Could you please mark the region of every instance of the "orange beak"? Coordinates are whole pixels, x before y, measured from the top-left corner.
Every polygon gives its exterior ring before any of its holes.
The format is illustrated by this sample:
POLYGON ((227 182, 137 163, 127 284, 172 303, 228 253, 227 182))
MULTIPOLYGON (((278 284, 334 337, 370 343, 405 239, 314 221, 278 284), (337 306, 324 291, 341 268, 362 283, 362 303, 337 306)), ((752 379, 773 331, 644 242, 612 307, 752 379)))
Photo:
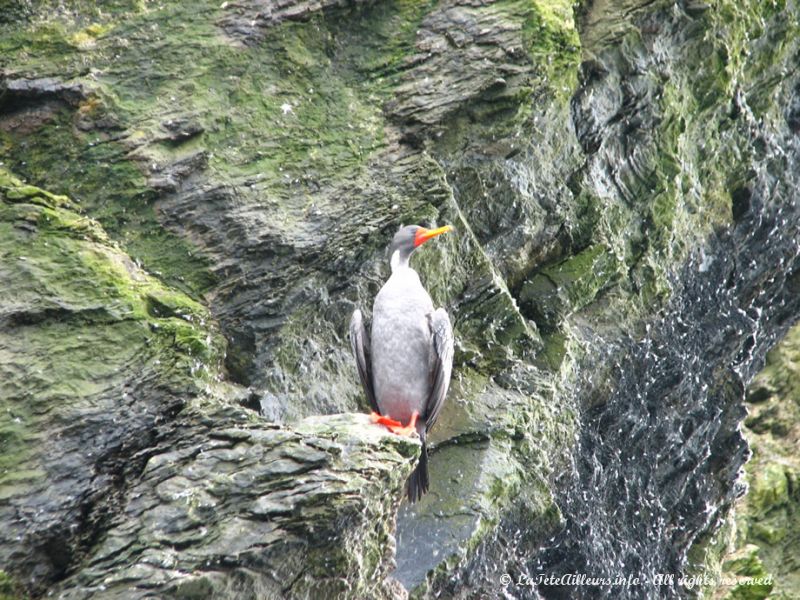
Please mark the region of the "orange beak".
POLYGON ((441 234, 454 230, 453 226, 448 225, 431 230, 421 227, 417 231, 415 235, 414 246, 415 248, 427 241, 441 234))

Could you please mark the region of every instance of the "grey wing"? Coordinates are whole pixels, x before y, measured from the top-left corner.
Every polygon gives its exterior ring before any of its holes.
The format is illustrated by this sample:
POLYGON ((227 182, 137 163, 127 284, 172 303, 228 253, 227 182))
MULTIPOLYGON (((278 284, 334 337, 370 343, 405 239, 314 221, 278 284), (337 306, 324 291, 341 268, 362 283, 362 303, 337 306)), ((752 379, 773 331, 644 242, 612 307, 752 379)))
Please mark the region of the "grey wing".
POLYGON ((372 410, 376 412, 380 412, 376 401, 373 384, 371 364, 371 360, 370 339, 363 320, 361 311, 357 308, 352 315, 349 328, 351 345, 356 361, 359 377, 369 404, 372 410))
POLYGON ((432 334, 434 350, 434 363, 432 373, 432 384, 431 393, 426 404, 425 420, 426 424, 426 431, 430 431, 437 419, 444 404, 451 377, 454 348, 454 340, 452 328, 448 314, 443 308, 439 308, 429 316, 429 320, 432 334))

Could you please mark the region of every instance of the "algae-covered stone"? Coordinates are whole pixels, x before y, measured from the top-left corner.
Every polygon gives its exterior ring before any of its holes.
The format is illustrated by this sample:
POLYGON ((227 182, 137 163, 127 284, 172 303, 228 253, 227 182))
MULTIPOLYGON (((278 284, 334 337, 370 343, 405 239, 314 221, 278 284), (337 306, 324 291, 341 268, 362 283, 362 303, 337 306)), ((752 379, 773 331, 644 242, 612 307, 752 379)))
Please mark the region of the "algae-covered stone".
POLYGON ((758 555, 758 546, 748 545, 741 549, 735 554, 727 558, 723 565, 723 572, 736 575, 742 583, 722 587, 724 591, 727 587, 727 594, 723 597, 733 600, 760 600, 770 597, 774 586, 773 581, 765 569, 763 564, 758 555))
POLYGON ((85 568, 56 587, 61 598, 93 598, 100 586, 102 597, 139 598, 158 596, 185 598, 319 597, 396 598, 396 585, 388 578, 394 550, 394 513, 402 495, 401 490, 418 454, 419 441, 400 437, 370 423, 368 415, 338 415, 306 419, 293 430, 268 425, 243 413, 206 401, 202 414, 187 410, 180 418, 181 429, 169 447, 158 448, 151 455, 119 514, 119 525, 110 527, 85 568))
POLYGON ((1 561, 15 579, 4 576, 2 593, 13 594, 22 586, 36 593, 60 579, 56 592, 65 598, 150 596, 154 591, 178 597, 229 597, 229 593, 339 596, 346 592, 359 597, 394 597, 393 584, 386 579, 393 554, 394 511, 419 450, 418 440, 400 438, 370 423, 366 415, 308 419, 293 430, 280 429, 234 407, 241 392, 220 383, 223 343, 204 307, 138 268, 89 217, 80 216, 67 198, 57 198, 2 171, 0 175, 0 215, 2 271, 0 353, 2 360, 0 494, 4 526, 1 561), (64 581, 64 572, 75 569, 78 559, 86 564, 64 581), (123 490, 117 484, 121 477, 130 481, 123 490))
POLYGON ((14 581, 13 578, 9 577, 4 571, 0 571, 0 599, 5 600, 16 600, 23 599, 27 596, 14 581))
POLYGON ((800 463, 796 450, 800 434, 800 392, 797 375, 800 368, 800 328, 794 327, 774 350, 768 354, 765 368, 756 376, 748 394, 748 416, 745 422, 745 433, 753 453, 745 469, 749 491, 734 507, 728 519, 736 531, 735 537, 720 547, 721 576, 742 575, 742 569, 754 572, 754 576, 770 576, 773 584, 769 588, 743 585, 736 587, 724 586, 706 591, 707 598, 767 598, 792 599, 800 587, 798 532, 800 528, 800 497, 798 493, 800 477, 800 463))
POLYGON ((133 457, 153 444, 164 418, 181 410, 193 389, 196 394, 218 376, 224 345, 205 308, 184 295, 169 290, 135 264, 111 242, 97 222, 79 213, 69 200, 24 183, 0 169, 0 279, 2 283, 0 295, 0 396, 3 405, 0 414, 0 495, 7 526, 2 527, 2 563, 26 586, 35 591, 47 585, 84 553, 90 540, 101 532, 102 523, 115 509, 118 478, 136 471, 142 459, 133 457), (151 310, 155 296, 174 308, 168 315, 151 310))
POLYGON ((774 508, 779 508, 789 502, 789 487, 787 474, 785 469, 781 464, 769 463, 763 466, 763 470, 752 472, 749 491, 749 502, 753 511, 757 514, 764 514, 774 508))
POLYGON ((619 267, 615 257, 606 249, 598 245, 589 248, 556 266, 543 269, 523 285, 520 292, 520 304, 543 329, 552 330, 556 329, 564 318, 591 303, 600 291, 612 284, 620 276, 619 267))

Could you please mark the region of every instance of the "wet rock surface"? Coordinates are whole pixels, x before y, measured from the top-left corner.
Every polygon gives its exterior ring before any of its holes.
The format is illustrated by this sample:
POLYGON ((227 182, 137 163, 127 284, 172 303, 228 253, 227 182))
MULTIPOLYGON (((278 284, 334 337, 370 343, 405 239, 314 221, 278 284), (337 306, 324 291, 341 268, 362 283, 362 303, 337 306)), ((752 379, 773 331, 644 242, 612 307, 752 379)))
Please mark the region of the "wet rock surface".
POLYGON ((0 26, 0 162, 31 184, 3 175, 2 401, 0 507, 7 529, 0 566, 13 589, 80 597, 157 593, 182 597, 310 596, 316 584, 332 597, 426 597, 673 597, 687 590, 654 585, 651 575, 699 568, 689 553, 716 532, 741 488, 736 476, 748 454, 740 429, 745 388, 771 347, 797 318, 797 75, 797 7, 793 2, 696 4, 660 2, 546 2, 449 0, 444 2, 218 2, 71 6, 14 11, 0 26), (344 332, 353 308, 366 310, 389 271, 383 249, 398 225, 453 223, 458 231, 413 259, 435 301, 450 311, 457 341, 451 398, 431 438, 432 491, 419 505, 397 509, 399 490, 415 446, 371 430, 356 416, 330 416, 364 409, 344 332), (535 578, 573 572, 597 577, 637 574, 647 582, 627 589, 531 585, 501 587, 501 573, 535 578))
MULTIPOLYGON (((655 583, 659 573, 683 573, 694 565, 686 553, 697 539, 718 528, 736 498, 745 491, 737 476, 749 453, 740 429, 745 385, 763 365, 765 353, 797 319, 798 233, 798 145, 784 118, 794 96, 795 81, 778 79, 771 89, 760 71, 746 94, 734 87, 733 110, 711 104, 708 74, 684 77, 681 71, 696 56, 710 51, 704 28, 724 14, 683 12, 667 7, 632 18, 639 32, 634 43, 625 35, 621 44, 583 64, 583 80, 573 101, 576 131, 589 160, 589 168, 604 174, 595 189, 602 193, 604 183, 613 186, 613 195, 628 203, 638 203, 649 186, 659 191, 650 217, 642 221, 643 242, 657 250, 662 241, 656 231, 659 205, 670 193, 672 172, 679 182, 696 176, 704 187, 706 201, 713 196, 713 172, 680 146, 693 137, 691 123, 684 119, 675 157, 662 149, 669 141, 670 106, 664 99, 672 85, 681 86, 684 103, 691 96, 699 113, 708 119, 697 154, 734 152, 737 167, 723 181, 730 196, 732 224, 707 236, 704 245, 691 251, 684 267, 670 277, 671 296, 660 315, 647 323, 644 331, 610 344, 604 332, 589 341, 604 357, 603 383, 583 390, 584 412, 574 472, 559 501, 568 526, 540 550, 532 564, 532 574, 591 573, 612 579, 626 573, 639 573, 644 581, 637 589, 552 587, 539 592, 551 598, 669 596, 691 592, 655 583), (613 109, 586 103, 587 94, 616 99, 613 109), (654 141, 662 145, 659 162, 648 161, 654 141), (669 160, 679 160, 680 170, 672 170, 669 160), (667 48, 675 43, 672 61, 667 48), (761 103, 767 95, 774 103, 761 103)), ((771 70, 761 52, 774 59, 765 39, 752 41, 751 68, 771 70)), ((771 35, 787 35, 792 26, 776 23, 771 35)), ((639 263, 631 268, 631 284, 637 284, 639 263)), ((683 189, 679 201, 691 203, 692 193, 683 189)), ((682 239, 666 245, 672 253, 683 244, 682 239)), ((735 84, 750 75, 746 63, 735 84)))
POLYGON ((0 171, 3 294, 0 298, 3 417, 0 425, 3 453, 0 462, 0 517, 4 521, 0 558, 5 573, 11 575, 8 596, 50 593, 64 598, 169 596, 186 598, 278 596, 313 597, 315 593, 383 598, 402 597, 401 588, 387 577, 393 563, 395 513, 404 481, 420 448, 417 440, 400 438, 370 424, 366 414, 311 417, 286 430, 239 406, 247 397, 246 391, 220 381, 223 343, 204 308, 181 293, 170 290, 126 257, 96 222, 77 213, 75 204, 0 171))
POLYGON ((2 560, 31 591, 38 592, 67 573, 104 532, 131 478, 136 478, 150 448, 164 437, 170 419, 185 406, 200 377, 207 376, 222 348, 221 337, 201 322, 208 317, 204 307, 169 289, 144 272, 113 244, 96 222, 77 213, 71 200, 23 183, 6 172, 0 170, 0 195, 2 199, 2 285, 0 345, 3 407, 2 434, 2 560), (155 303, 163 309, 155 314, 155 303))
POLYGON ((743 480, 748 486, 748 493, 737 502, 726 523, 715 537, 711 537, 701 546, 707 561, 721 577, 734 581, 749 577, 769 578, 767 582, 757 586, 729 584, 709 591, 707 595, 714 598, 733 598, 744 595, 753 598, 792 598, 800 587, 798 557, 798 474, 800 470, 796 450, 798 443, 798 397, 797 383, 799 329, 796 325, 767 356, 766 366, 754 379, 747 391, 746 404, 748 414, 744 422, 743 432, 752 452, 752 457, 746 466, 743 480))
POLYGON ((290 431, 252 419, 247 415, 214 410, 198 415, 189 414, 176 422, 179 433, 165 445, 153 449, 119 516, 121 525, 110 528, 81 571, 55 588, 61 598, 119 597, 133 598, 154 596, 189 598, 262 597, 335 597, 404 598, 400 587, 388 578, 394 558, 393 518, 405 477, 409 474, 420 444, 370 426, 366 414, 308 418, 290 431))

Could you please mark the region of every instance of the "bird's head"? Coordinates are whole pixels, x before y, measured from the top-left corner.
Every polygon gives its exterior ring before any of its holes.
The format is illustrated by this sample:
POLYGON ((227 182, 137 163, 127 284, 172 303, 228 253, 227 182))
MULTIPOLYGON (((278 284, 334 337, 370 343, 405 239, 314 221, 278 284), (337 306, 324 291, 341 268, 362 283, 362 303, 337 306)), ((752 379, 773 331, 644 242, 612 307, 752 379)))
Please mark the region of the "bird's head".
POLYGON ((434 229, 429 229, 416 225, 402 226, 395 235, 389 249, 389 255, 393 272, 399 265, 407 266, 411 254, 420 246, 427 241, 439 235, 453 230, 452 226, 448 225, 434 229))

